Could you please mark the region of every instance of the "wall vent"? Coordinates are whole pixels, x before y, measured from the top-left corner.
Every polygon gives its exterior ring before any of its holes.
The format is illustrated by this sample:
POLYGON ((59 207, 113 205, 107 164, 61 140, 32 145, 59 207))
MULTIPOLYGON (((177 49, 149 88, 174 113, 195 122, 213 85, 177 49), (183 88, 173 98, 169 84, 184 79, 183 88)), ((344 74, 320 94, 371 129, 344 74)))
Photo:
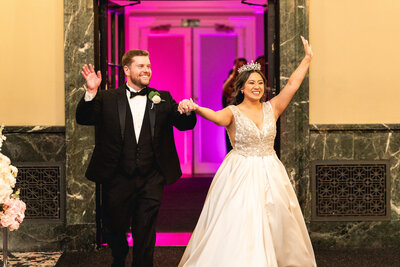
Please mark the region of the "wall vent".
POLYGON ((381 160, 377 161, 316 161, 312 162, 311 180, 312 182, 312 221, 362 221, 385 220, 390 220, 391 209, 390 208, 390 184, 389 161, 381 160))
POLYGON ((22 162, 13 164, 18 168, 18 173, 17 182, 14 188, 22 190, 21 191, 20 197, 26 204, 25 220, 29 223, 36 222, 64 222, 65 218, 65 201, 64 168, 64 164, 60 163, 26 162, 22 162))

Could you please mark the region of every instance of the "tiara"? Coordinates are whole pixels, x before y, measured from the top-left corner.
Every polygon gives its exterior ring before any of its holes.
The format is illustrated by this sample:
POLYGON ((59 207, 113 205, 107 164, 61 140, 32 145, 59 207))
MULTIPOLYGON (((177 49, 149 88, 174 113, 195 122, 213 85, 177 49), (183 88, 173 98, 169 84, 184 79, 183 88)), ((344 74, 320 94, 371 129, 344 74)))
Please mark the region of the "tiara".
POLYGON ((252 60, 251 63, 249 63, 245 65, 244 65, 238 69, 238 72, 239 74, 245 71, 251 71, 255 70, 260 71, 261 67, 262 66, 258 63, 256 62, 255 64, 252 60))

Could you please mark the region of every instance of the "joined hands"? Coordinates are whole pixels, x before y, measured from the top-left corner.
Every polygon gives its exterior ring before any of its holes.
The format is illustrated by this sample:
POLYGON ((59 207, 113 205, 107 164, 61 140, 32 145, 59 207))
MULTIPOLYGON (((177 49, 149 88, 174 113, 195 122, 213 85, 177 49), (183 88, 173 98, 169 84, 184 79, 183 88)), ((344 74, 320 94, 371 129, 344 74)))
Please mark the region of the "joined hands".
POLYGON ((187 114, 193 111, 196 111, 199 107, 199 105, 195 103, 194 102, 191 98, 189 99, 185 99, 179 102, 178 109, 178 111, 180 114, 187 113, 187 114))

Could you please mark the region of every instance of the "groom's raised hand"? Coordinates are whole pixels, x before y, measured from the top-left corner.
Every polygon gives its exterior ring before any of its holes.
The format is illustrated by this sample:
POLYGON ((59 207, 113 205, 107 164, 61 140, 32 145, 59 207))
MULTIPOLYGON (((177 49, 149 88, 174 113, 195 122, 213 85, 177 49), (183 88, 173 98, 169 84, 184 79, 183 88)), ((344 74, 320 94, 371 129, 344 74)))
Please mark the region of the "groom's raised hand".
POLYGON ((84 78, 85 78, 87 86, 87 91, 91 94, 96 94, 99 86, 100 86, 102 79, 100 70, 96 73, 92 65, 90 63, 89 66, 85 64, 82 68, 82 72, 81 73, 84 78))

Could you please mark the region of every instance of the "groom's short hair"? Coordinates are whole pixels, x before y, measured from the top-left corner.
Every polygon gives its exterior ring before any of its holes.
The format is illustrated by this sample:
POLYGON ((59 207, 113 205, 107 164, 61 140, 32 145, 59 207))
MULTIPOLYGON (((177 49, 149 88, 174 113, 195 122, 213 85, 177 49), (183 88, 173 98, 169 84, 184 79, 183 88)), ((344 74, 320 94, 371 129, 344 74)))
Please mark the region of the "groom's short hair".
POLYGON ((133 58, 136 56, 149 56, 149 52, 145 50, 138 49, 134 49, 126 52, 122 57, 122 66, 130 66, 133 61, 133 58))

